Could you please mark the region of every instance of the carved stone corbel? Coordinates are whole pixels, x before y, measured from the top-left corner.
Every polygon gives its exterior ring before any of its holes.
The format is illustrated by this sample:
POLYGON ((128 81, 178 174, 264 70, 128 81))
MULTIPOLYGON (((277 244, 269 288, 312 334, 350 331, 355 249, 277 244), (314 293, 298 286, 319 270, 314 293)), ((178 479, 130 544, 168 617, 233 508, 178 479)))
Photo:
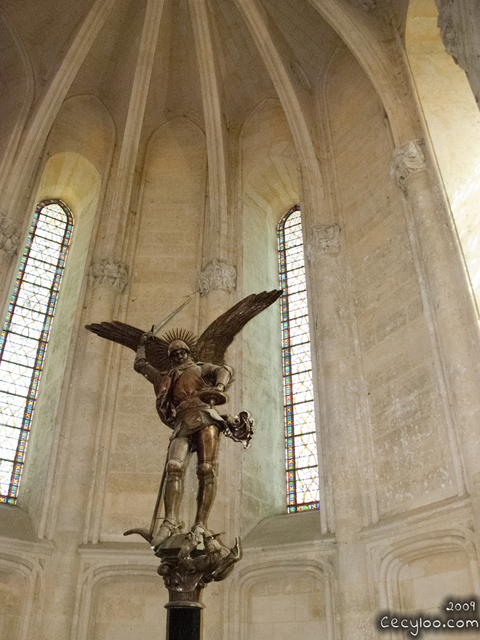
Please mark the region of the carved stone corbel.
POLYGON ((128 282, 128 275, 126 267, 124 264, 111 258, 107 258, 91 264, 88 276, 90 286, 95 287, 106 285, 113 288, 116 292, 121 293, 123 292, 128 282))
POLYGON ((337 224, 320 224, 312 226, 309 232, 309 237, 306 246, 306 252, 309 259, 312 262, 321 255, 328 254, 337 254, 340 249, 340 238, 339 236, 340 230, 337 224))
POLYGON ((395 181, 398 187, 405 193, 407 192, 406 181, 412 174, 427 170, 424 154, 417 139, 406 143, 399 148, 395 149, 393 156, 393 160, 390 174, 395 181))
POLYGON ((10 258, 17 253, 20 241, 20 236, 18 231, 11 222, 4 214, 0 214, 0 250, 9 258, 10 258))
POLYGON ((231 293, 236 289, 237 272, 235 266, 231 263, 227 261, 214 258, 198 276, 198 285, 201 295, 205 296, 214 290, 222 290, 231 293))

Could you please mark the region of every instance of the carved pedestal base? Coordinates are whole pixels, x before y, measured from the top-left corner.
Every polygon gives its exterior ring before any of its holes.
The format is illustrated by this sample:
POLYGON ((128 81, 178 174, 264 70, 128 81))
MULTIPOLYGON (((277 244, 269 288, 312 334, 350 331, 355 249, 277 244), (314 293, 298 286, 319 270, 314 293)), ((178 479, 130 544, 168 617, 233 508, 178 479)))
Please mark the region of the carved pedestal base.
POLYGON ((198 533, 174 534, 155 550, 155 555, 163 560, 158 569, 159 575, 163 577, 165 585, 169 592, 169 603, 164 606, 168 609, 167 624, 167 640, 200 640, 201 620, 201 612, 204 606, 200 601, 201 594, 205 585, 213 581, 220 581, 229 576, 241 555, 238 539, 232 549, 225 546, 219 539, 219 535, 206 531, 202 531, 198 533))
MULTIPOLYGON (((240 551, 238 539, 231 550, 219 540, 219 535, 206 531, 195 534, 191 532, 173 535, 155 550, 155 555, 163 560, 157 571, 164 579, 165 585, 171 594, 171 601, 177 601, 186 600, 182 595, 197 593, 209 582, 223 580, 232 572, 235 563, 240 559, 240 551)), ((191 602, 198 602, 198 598, 194 597, 191 602)))

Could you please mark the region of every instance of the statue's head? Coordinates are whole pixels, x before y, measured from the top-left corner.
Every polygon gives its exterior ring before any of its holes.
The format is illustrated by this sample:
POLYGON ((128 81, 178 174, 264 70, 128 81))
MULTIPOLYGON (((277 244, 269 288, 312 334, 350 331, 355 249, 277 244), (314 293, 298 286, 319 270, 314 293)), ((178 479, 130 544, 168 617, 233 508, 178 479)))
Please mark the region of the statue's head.
POLYGON ((187 343, 181 340, 175 340, 169 344, 168 351, 168 356, 175 366, 181 365, 186 363, 190 358, 191 350, 187 343))

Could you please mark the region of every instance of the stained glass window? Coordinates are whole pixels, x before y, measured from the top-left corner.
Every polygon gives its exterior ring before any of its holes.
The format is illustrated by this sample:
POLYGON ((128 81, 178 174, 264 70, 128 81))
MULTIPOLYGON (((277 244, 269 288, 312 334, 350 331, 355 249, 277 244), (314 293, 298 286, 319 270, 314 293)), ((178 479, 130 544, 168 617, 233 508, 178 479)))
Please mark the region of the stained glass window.
POLYGON ((280 284, 284 293, 281 299, 283 368, 285 407, 286 463, 287 489, 287 508, 289 513, 319 509, 319 487, 318 468, 310 338, 301 216, 300 207, 296 206, 285 214, 278 226, 280 284))
POLYGON ((0 503, 14 504, 16 500, 29 432, 50 330, 73 226, 73 218, 67 206, 59 200, 46 200, 37 205, 15 282, 0 340, 0 503))

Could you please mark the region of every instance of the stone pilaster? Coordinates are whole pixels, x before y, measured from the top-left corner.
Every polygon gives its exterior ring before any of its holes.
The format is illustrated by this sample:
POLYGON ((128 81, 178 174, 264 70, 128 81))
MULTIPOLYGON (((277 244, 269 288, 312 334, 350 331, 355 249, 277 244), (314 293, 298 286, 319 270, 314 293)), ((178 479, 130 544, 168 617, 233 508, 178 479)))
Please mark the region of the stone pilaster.
POLYGON ((424 306, 424 311, 430 333, 438 386, 442 400, 458 495, 471 493, 476 532, 480 532, 480 478, 478 472, 480 460, 480 430, 477 417, 480 411, 480 382, 477 363, 480 356, 478 321, 453 221, 441 197, 438 187, 431 177, 424 154, 419 152, 418 142, 410 142, 395 151, 392 172, 405 196, 407 205, 407 221, 412 247, 416 259, 424 306))

